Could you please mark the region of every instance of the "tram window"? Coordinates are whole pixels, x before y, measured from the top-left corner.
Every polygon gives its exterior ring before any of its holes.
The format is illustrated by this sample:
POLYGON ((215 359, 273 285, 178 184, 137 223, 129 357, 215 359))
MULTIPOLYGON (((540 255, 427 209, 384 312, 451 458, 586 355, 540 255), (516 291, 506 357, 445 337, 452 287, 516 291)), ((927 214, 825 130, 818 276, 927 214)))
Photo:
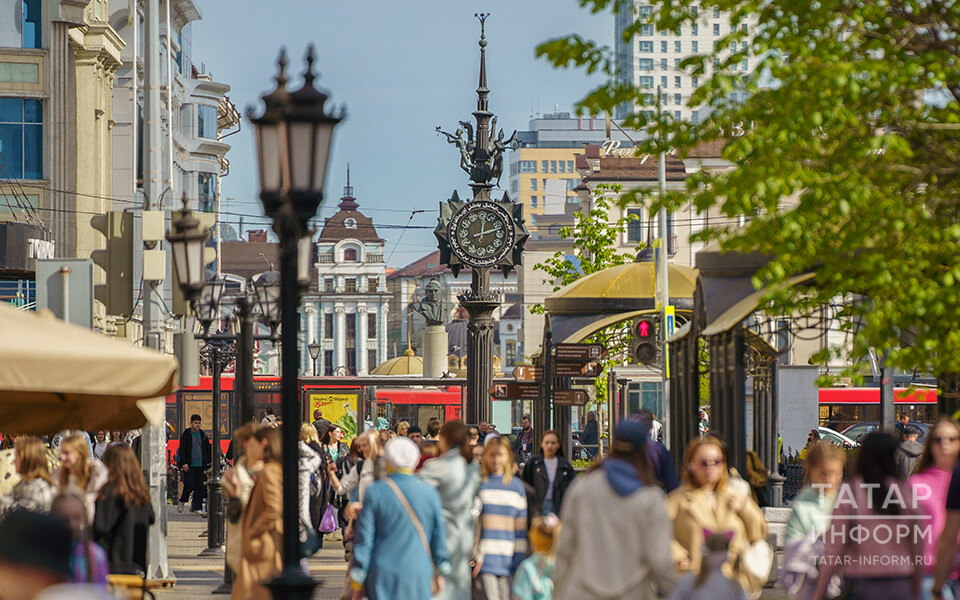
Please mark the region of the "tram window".
POLYGON ((444 420, 444 407, 441 405, 418 405, 418 417, 416 422, 423 432, 426 434, 426 427, 432 417, 440 418, 441 422, 444 420))

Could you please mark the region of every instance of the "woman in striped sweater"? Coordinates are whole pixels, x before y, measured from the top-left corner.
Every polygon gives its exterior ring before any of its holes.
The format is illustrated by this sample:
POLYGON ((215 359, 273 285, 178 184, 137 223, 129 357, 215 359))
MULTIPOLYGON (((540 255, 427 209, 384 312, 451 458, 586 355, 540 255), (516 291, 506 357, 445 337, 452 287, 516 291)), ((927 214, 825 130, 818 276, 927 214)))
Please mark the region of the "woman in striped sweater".
POLYGON ((517 567, 527 554, 527 507, 526 494, 522 481, 511 476, 515 470, 512 452, 508 439, 501 437, 491 439, 485 446, 481 466, 483 481, 478 494, 482 504, 479 536, 473 570, 475 598, 482 600, 509 600, 512 577, 517 567))

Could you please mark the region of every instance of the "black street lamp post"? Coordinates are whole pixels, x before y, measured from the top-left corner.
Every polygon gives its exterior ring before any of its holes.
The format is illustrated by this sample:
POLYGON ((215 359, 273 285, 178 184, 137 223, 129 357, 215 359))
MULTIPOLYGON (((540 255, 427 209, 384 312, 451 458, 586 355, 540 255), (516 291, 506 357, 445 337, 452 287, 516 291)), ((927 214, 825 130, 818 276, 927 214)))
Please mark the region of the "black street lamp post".
POLYGON ((312 372, 315 377, 317 374, 317 361, 321 348, 322 348, 320 344, 315 342, 308 345, 308 350, 311 358, 312 364, 312 372))
POLYGON ((343 119, 343 112, 329 113, 324 106, 328 96, 314 87, 314 50, 311 45, 306 57, 307 67, 302 88, 293 92, 286 91, 285 52, 280 55, 276 90, 263 97, 264 113, 259 117, 248 114, 256 132, 261 191, 260 197, 266 215, 273 220, 273 228, 280 241, 281 359, 281 416, 285 425, 282 429, 283 508, 283 571, 267 585, 277 599, 310 599, 317 582, 300 570, 299 562, 298 479, 298 441, 300 414, 298 390, 299 350, 297 340, 299 325, 298 309, 301 284, 298 248, 309 231, 309 220, 314 218, 321 202, 326 170, 335 126, 343 119))

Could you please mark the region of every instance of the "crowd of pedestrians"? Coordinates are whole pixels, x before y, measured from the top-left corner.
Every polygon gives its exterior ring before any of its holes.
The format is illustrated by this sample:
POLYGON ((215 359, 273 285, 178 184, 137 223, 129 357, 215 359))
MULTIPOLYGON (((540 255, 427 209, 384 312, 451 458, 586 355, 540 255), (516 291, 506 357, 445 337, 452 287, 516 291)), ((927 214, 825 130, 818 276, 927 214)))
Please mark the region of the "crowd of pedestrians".
MULTIPOLYGON (((723 436, 709 429, 684 449, 678 483, 670 454, 653 436, 651 413, 641 413, 616 425, 607 454, 580 474, 562 454, 559 433, 546 430, 534 444, 528 419, 523 422, 519 444, 485 424, 474 429, 458 421, 432 421, 423 429, 406 423, 364 431, 348 445, 339 426, 319 416, 299 426, 299 509, 301 566, 326 540, 343 538, 348 567, 341 598, 524 600, 610 598, 692 600, 758 599, 771 569, 766 521, 750 484, 729 464, 723 436)), ((957 545, 960 538, 960 477, 954 477, 960 454, 960 425, 946 418, 930 429, 925 445, 916 448, 908 424, 899 438, 879 431, 865 436, 852 463, 843 449, 816 439, 805 450, 806 485, 793 501, 780 577, 791 600, 957 598, 948 582, 957 579, 957 545), (922 526, 920 536, 904 527, 922 526)), ((108 573, 137 573, 145 570, 146 532, 156 518, 136 452, 121 436, 65 432, 55 446, 30 436, 13 441, 17 482, 0 496, 0 598, 27 598, 22 591, 70 583, 103 586, 108 573), (45 540, 19 552, 9 544, 10 536, 45 540), (14 581, 18 591, 4 593, 14 581)), ((232 598, 269 599, 266 583, 281 570, 282 514, 281 423, 245 424, 233 434, 235 460, 223 477, 228 529, 227 562, 236 572, 232 598)), ((180 502, 203 500, 203 469, 209 465, 209 444, 196 414, 182 436, 176 466, 186 475, 180 502)))
POLYGON ((43 598, 105 598, 108 574, 142 575, 145 570, 148 529, 155 519, 148 488, 132 444, 134 432, 92 432, 66 431, 47 441, 33 436, 7 436, 3 441, 14 454, 15 473, 3 478, 10 489, 0 495, 0 598, 7 600, 30 599, 43 594, 43 598))

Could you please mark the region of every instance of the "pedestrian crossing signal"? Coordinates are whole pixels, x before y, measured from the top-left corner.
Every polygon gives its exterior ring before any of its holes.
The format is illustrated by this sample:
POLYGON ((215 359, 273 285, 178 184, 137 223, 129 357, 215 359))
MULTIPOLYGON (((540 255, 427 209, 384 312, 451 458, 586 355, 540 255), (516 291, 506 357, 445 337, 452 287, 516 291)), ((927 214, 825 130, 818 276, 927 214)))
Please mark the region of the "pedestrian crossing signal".
POLYGON ((638 364, 651 364, 657 361, 657 345, 656 340, 657 322, 655 317, 642 317, 634 320, 632 347, 632 354, 634 362, 638 364))

